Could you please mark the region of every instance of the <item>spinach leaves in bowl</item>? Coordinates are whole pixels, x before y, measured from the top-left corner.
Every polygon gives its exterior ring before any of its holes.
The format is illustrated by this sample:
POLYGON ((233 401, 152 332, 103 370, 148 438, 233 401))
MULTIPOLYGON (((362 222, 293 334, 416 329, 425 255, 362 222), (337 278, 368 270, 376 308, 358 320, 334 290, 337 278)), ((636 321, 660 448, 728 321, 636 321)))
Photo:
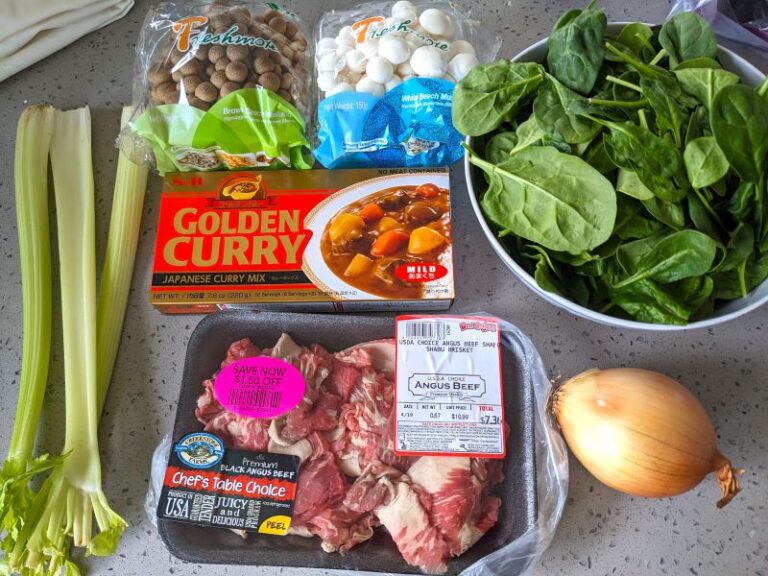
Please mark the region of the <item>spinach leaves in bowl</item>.
POLYGON ((474 138, 468 161, 483 172, 488 185, 480 197, 481 211, 514 259, 533 277, 540 288, 595 311, 642 322, 681 326, 709 316, 726 301, 742 298, 768 277, 768 201, 765 194, 768 150, 768 81, 753 89, 742 84, 739 76, 723 69, 718 59, 718 47, 709 25, 693 13, 678 14, 660 28, 638 23, 608 28, 601 10, 568 11, 555 25, 543 63, 502 61, 476 67, 455 89, 454 125, 474 138))

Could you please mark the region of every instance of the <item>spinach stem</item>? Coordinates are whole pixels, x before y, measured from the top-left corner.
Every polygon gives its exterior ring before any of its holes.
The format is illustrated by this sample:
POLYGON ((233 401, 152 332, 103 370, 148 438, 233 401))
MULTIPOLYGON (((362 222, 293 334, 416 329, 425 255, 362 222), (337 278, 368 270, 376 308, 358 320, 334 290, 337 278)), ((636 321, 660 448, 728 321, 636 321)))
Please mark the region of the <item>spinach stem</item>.
POLYGON ((635 34, 635 36, 643 45, 643 46, 651 52, 653 52, 655 49, 651 43, 647 38, 642 35, 638 33, 639 34, 635 34))
POLYGON ((746 297, 747 295, 746 274, 746 270, 747 260, 745 260, 739 265, 738 270, 739 284, 742 297, 746 297))
POLYGON ((637 92, 643 92, 640 86, 631 82, 622 79, 611 75, 607 75, 605 79, 611 82, 628 88, 633 90, 637 92))
POLYGON ((664 74, 658 70, 623 52, 609 42, 605 42, 605 48, 610 52, 621 59, 642 74, 650 77, 663 78, 664 74))
POLYGON ((662 48, 654 57, 649 63, 650 66, 655 65, 659 63, 667 54, 667 53, 666 49, 662 48))
POLYGON ((617 100, 608 100, 593 98, 588 98, 588 103, 599 106, 633 109, 638 108, 643 108, 647 106, 649 102, 645 97, 640 99, 627 101, 617 100))
POLYGON ((757 88, 756 90, 758 94, 759 95, 764 98, 768 98, 768 74, 757 88))
POLYGON ((608 303, 599 309, 599 312, 604 314, 606 313, 615 306, 613 302, 608 302, 608 303))
POLYGON ((693 189, 698 198, 702 204, 705 208, 716 221, 721 228, 722 229, 726 229, 718 214, 715 212, 710 203, 703 195, 699 189, 694 187, 693 189))
POLYGON ((645 112, 642 108, 638 112, 639 117, 641 126, 645 129, 648 130, 648 125, 646 117, 645 112))

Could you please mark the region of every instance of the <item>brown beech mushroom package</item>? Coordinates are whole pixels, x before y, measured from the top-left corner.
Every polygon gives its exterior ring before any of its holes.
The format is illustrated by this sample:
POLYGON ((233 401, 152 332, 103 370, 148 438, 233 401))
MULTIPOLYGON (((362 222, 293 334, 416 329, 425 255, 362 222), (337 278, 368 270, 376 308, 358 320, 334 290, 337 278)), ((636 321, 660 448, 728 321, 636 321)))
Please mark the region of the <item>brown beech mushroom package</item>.
POLYGON ((134 87, 135 114, 124 135, 131 139, 137 158, 154 164, 158 172, 274 168, 310 168, 309 142, 306 136, 306 122, 312 109, 309 86, 310 71, 307 35, 296 16, 273 3, 216 1, 212 2, 163 2, 149 11, 139 37, 134 87))

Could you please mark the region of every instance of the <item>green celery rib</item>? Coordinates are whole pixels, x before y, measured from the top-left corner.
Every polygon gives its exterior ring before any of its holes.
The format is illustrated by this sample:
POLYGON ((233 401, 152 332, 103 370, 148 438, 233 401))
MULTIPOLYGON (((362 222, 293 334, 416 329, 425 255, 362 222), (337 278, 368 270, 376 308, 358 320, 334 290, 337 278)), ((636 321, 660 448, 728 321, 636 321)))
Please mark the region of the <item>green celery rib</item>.
POLYGON ((69 558, 70 544, 86 548, 86 554, 106 555, 114 552, 126 523, 111 508, 102 490, 97 424, 98 383, 97 378, 95 218, 93 174, 91 155, 90 116, 88 107, 65 112, 56 111, 50 152, 56 203, 61 290, 66 419, 63 457, 46 480, 25 515, 23 526, 8 557, 8 565, 13 570, 42 574, 48 564, 48 573, 56 573, 61 566, 70 574, 77 569, 69 558), (100 531, 93 535, 94 517, 100 531))
POLYGON ((49 106, 34 106, 23 111, 18 124, 14 170, 15 178, 15 191, 22 289, 22 331, 23 335, 19 395, 11 442, 8 453, 8 462, 17 474, 24 472, 32 453, 47 381, 51 342, 52 302, 51 258, 48 199, 48 154, 52 135, 55 109, 49 106))
MULTIPOLYGON (((97 336, 98 340, 97 371, 98 394, 97 413, 101 414, 109 386, 112 372, 118 349, 127 305, 139 236, 148 172, 147 167, 134 164, 121 149, 119 154, 107 246, 100 287, 97 314, 97 336)), ((121 127, 126 125, 132 113, 131 107, 125 107, 122 114, 121 127)))

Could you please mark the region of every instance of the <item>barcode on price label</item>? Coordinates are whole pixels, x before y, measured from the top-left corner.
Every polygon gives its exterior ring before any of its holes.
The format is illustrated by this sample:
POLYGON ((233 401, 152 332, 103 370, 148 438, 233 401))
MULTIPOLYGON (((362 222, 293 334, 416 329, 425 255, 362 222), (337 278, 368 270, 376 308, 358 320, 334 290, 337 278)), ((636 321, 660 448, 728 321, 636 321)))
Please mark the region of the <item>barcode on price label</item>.
POLYGON ((414 322, 405 324, 405 337, 412 338, 445 339, 449 334, 449 326, 443 323, 431 322, 414 322))
POLYGON ((256 390, 244 388, 233 388, 228 390, 228 404, 238 406, 249 406, 277 408, 281 404, 282 394, 278 392, 263 390, 256 390))

